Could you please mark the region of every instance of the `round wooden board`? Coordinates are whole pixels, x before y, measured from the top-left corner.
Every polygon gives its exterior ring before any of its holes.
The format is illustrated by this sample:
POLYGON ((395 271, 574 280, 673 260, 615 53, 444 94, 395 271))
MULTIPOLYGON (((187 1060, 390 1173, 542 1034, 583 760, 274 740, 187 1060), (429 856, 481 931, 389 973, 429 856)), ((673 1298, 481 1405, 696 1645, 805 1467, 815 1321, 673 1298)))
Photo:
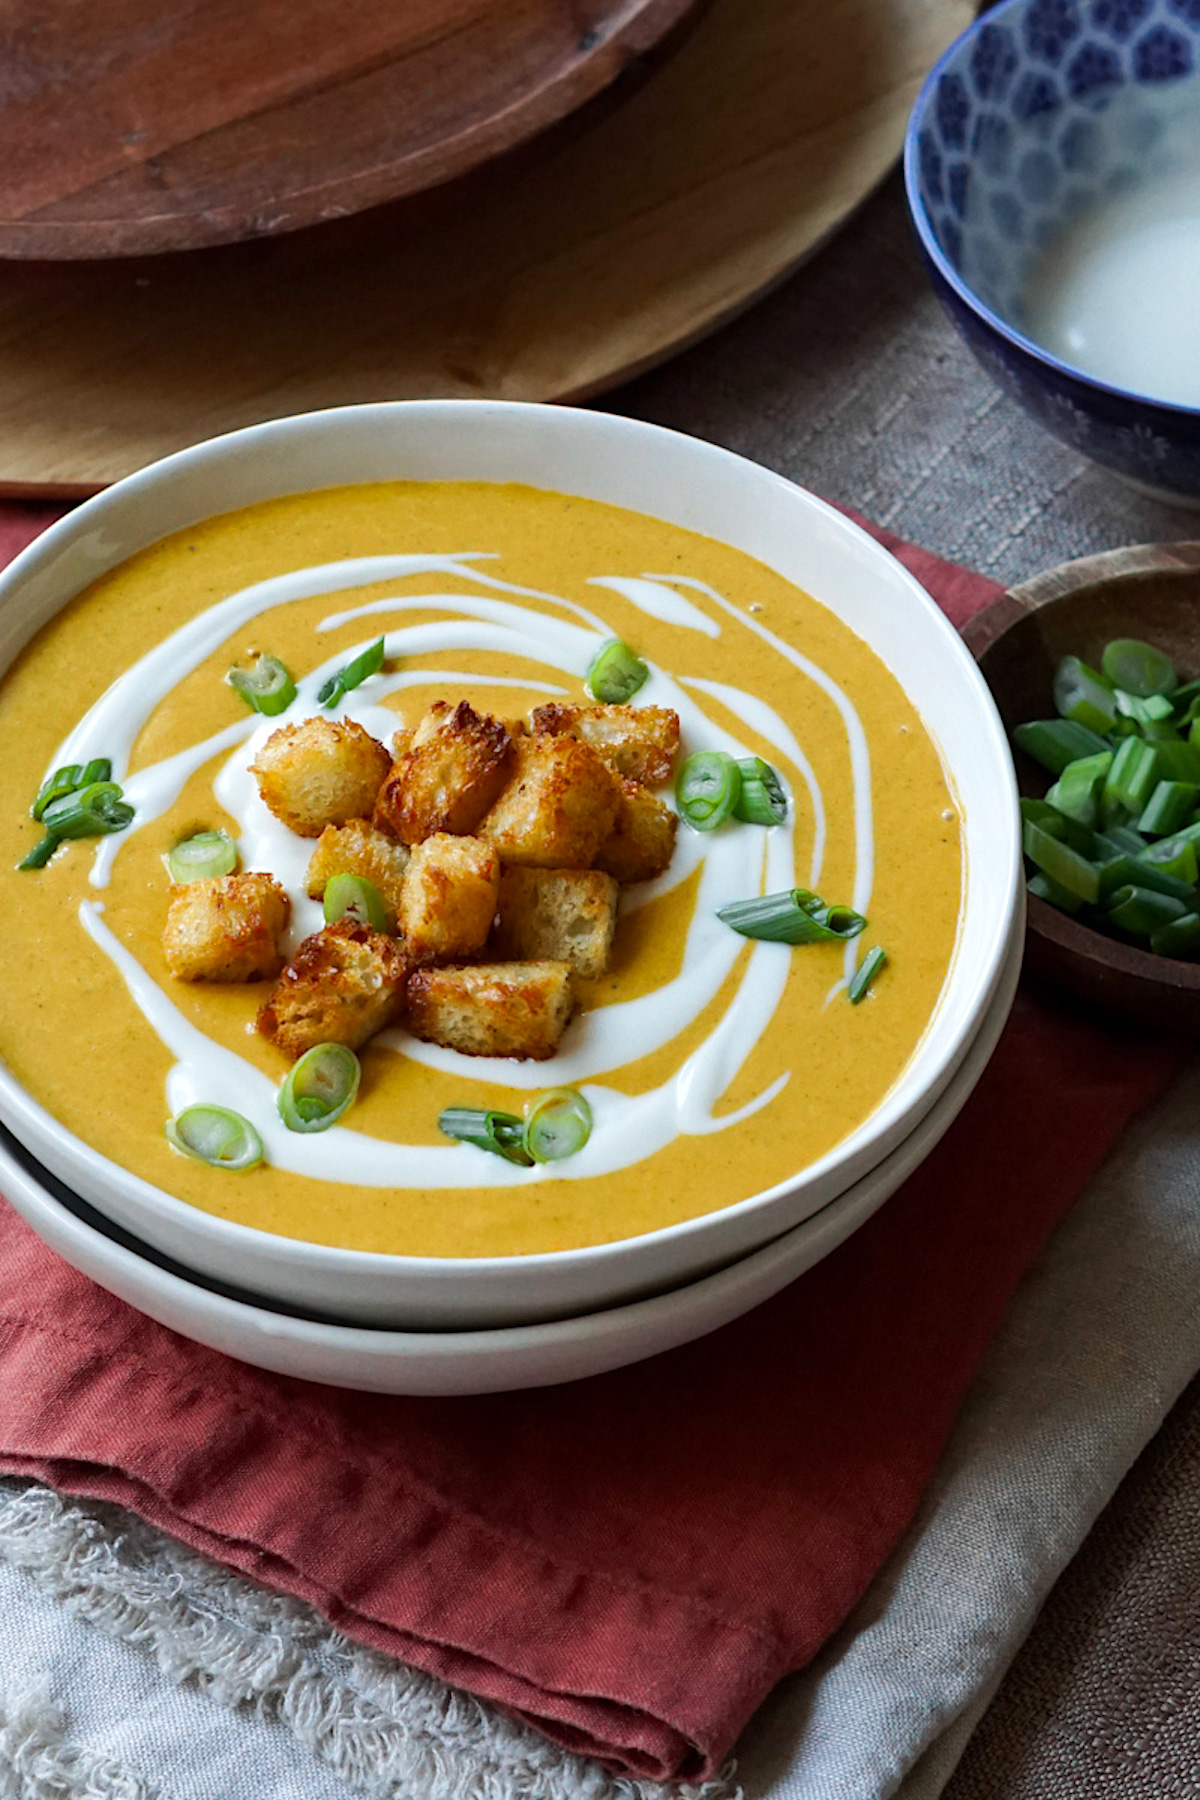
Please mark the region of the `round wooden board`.
POLYGON ((699 0, 408 0, 349 5, 339 0, 90 0, 10 0, 5 8, 3 97, 0 101, 0 257, 99 258, 183 250, 294 230, 433 188, 510 151, 591 100, 649 56, 692 14, 699 0))
POLYGON ((732 315, 812 253, 874 188, 896 159, 911 103, 928 67, 975 13, 966 0, 716 0, 680 49, 616 111, 526 164, 452 193, 421 222, 381 208, 318 230, 142 262, 0 266, 0 483, 7 489, 89 490, 192 441, 270 416, 354 401, 439 395, 581 398, 647 367, 732 315))

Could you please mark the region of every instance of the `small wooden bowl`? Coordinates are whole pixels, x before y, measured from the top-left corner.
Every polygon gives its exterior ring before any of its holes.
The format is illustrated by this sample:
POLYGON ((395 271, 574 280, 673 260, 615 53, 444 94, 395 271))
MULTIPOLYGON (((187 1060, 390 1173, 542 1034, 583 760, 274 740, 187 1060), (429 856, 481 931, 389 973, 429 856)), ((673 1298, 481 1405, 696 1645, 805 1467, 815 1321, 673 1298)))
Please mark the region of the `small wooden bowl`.
MULTIPOLYGON (((1182 681, 1200 673, 1200 542, 1135 547, 1088 557, 1055 568, 1014 589, 967 625, 964 635, 988 682, 1008 730, 1027 720, 1054 716, 1051 679, 1059 658, 1072 653, 1098 664, 1105 643, 1118 636, 1136 636, 1163 648, 1173 659, 1182 681)), ((1163 958, 1092 930, 1043 901, 1029 897, 1025 967, 1091 1004, 1155 1028, 1200 1035, 1200 963, 1163 958)), ((1015 753, 1021 793, 1041 797, 1049 783, 1046 773, 1028 757, 1015 753)))

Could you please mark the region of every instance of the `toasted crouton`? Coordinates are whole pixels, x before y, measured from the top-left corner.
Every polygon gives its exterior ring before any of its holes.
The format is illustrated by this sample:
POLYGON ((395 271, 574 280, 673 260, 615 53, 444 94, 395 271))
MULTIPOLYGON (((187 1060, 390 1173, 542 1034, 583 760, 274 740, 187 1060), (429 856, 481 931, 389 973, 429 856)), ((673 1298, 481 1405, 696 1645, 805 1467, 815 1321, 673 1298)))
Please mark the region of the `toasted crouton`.
POLYGON ((342 873, 353 874, 371 883, 381 895, 392 923, 398 913, 409 851, 365 819, 355 819, 343 825, 329 826, 323 831, 307 867, 306 886, 310 898, 323 899, 326 886, 333 877, 342 873))
POLYGON ((594 864, 624 884, 649 879, 664 873, 669 864, 674 850, 678 821, 677 815, 649 790, 630 780, 619 782, 618 806, 612 830, 597 854, 594 864))
POLYGON ((369 816, 392 761, 386 748, 355 722, 316 717, 275 731, 260 750, 252 766, 263 801, 274 815, 301 837, 318 837, 326 827, 369 816))
POLYGON ((468 703, 435 702, 406 741, 397 738, 395 761, 378 797, 376 817, 409 846, 439 833, 470 836, 503 788, 512 764, 513 750, 509 731, 501 720, 475 713, 468 703))
POLYGON ((409 982, 409 1028, 416 1036, 466 1054, 544 1060, 554 1055, 571 1014, 573 1002, 569 967, 565 962, 554 960, 420 969, 409 982))
POLYGON ((643 784, 659 783, 669 779, 679 744, 680 728, 678 715, 673 710, 654 706, 637 707, 616 704, 574 705, 552 704, 536 707, 530 717, 534 735, 569 735, 591 746, 618 775, 643 784))
POLYGON ((616 922, 619 888, 612 876, 597 870, 549 870, 525 867, 506 868, 500 882, 499 911, 495 942, 498 955, 516 960, 562 959, 583 977, 598 977, 606 972, 616 922))
POLYGON ((436 834, 416 846, 411 854, 398 917, 407 950, 416 960, 451 959, 471 955, 486 942, 495 915, 500 881, 500 863, 495 847, 475 837, 436 834))
POLYGON ((304 939, 257 1018, 258 1030, 294 1060, 319 1043, 336 1042, 355 1049, 397 1017, 402 1009, 410 962, 395 939, 344 918, 304 939))
POLYGON ((278 942, 291 912, 288 896, 271 875, 263 873, 241 873, 171 886, 162 946, 171 975, 186 981, 242 982, 274 977, 285 961, 278 942))
POLYGON ((519 740, 515 746, 515 775, 481 824, 479 834, 495 844, 504 863, 549 868, 588 868, 611 830, 618 802, 617 780, 593 750, 570 737, 543 736, 519 740))

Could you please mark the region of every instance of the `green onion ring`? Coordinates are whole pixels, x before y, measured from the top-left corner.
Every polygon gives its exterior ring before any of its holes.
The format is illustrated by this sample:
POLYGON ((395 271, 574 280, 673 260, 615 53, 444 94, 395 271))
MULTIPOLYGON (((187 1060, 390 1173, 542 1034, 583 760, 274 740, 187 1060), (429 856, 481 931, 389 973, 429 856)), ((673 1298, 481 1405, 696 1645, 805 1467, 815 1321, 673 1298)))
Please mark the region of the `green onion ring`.
POLYGON ((319 691, 318 700, 321 705, 332 708, 349 692, 356 688, 370 676, 381 671, 385 658, 385 640, 383 635, 342 669, 327 679, 319 691))
POLYGON ((1102 652, 1101 667, 1103 677, 1115 688, 1144 699, 1168 693, 1177 686, 1174 666, 1164 652, 1141 640, 1125 638, 1110 641, 1102 652))
POLYGON ((649 668, 623 640, 612 637, 602 645, 590 663, 585 676, 586 687, 592 698, 601 703, 614 704, 627 704, 649 678, 649 668))
POLYGON ((736 761, 741 783, 740 795, 733 809, 733 816, 740 821, 769 827, 778 825, 786 819, 788 804, 787 795, 777 771, 760 757, 750 757, 736 761))
POLYGON ((575 1154, 583 1148, 592 1133, 593 1117, 589 1102, 573 1089, 555 1089, 540 1097, 527 1112, 524 1125, 524 1147, 534 1162, 545 1163, 564 1159, 575 1154))
POLYGON ((228 671, 226 681, 253 710, 265 716, 277 716, 288 708, 296 696, 296 684, 285 666, 276 656, 260 653, 247 668, 235 666, 228 671))
POLYGON ((44 810, 42 822, 48 832, 61 839, 101 836, 123 830, 134 818, 134 808, 122 799, 122 790, 116 783, 93 783, 54 801, 44 810))
POLYGON ((680 816, 689 827, 699 832, 713 831, 732 816, 741 794, 741 776, 738 765, 732 757, 723 752, 702 752, 690 755, 680 768, 675 785, 675 795, 680 816))
POLYGON ((314 1046, 297 1061, 279 1090, 277 1106, 280 1117, 289 1130, 300 1133, 314 1133, 327 1130, 340 1120, 355 1100, 361 1079, 361 1067, 357 1056, 345 1045, 330 1042, 314 1046))
POLYGON ((31 817, 40 822, 48 805, 57 800, 77 791, 81 784, 82 770, 81 765, 67 765, 57 769, 42 783, 31 810, 31 817))
POLYGON ((325 923, 332 924, 345 917, 379 932, 387 932, 389 925, 388 909, 378 889, 366 879, 351 873, 345 872, 332 876, 326 886, 323 899, 325 923))
POLYGON ((224 876, 233 872, 237 866, 238 854, 235 842, 229 834, 222 830, 207 830, 198 833, 174 846, 165 859, 173 882, 178 885, 224 876))
POLYGON ((845 942, 861 934, 867 922, 863 916, 846 906, 826 906, 820 897, 805 889, 794 889, 727 904, 718 910, 717 917, 741 935, 763 941, 786 943, 793 946, 821 942, 845 942))
POLYGON ((852 1004, 859 1004, 866 996, 876 976, 882 971, 888 960, 886 953, 880 946, 874 946, 866 955, 849 984, 848 997, 852 1004))
POLYGON ((439 1129, 449 1137, 501 1157, 519 1166, 530 1167, 533 1160, 524 1143, 525 1126, 522 1120, 515 1115, 500 1111, 455 1107, 443 1109, 439 1119, 439 1129))
POLYGON ((57 835, 51 832, 42 837, 36 845, 17 866, 17 870, 37 870, 46 865, 63 840, 57 835))
POLYGON ((169 1142, 178 1152, 211 1167, 239 1171, 250 1170, 262 1162, 264 1153, 262 1141, 254 1127, 239 1113, 219 1106, 199 1104, 187 1108, 166 1121, 164 1129, 169 1142))

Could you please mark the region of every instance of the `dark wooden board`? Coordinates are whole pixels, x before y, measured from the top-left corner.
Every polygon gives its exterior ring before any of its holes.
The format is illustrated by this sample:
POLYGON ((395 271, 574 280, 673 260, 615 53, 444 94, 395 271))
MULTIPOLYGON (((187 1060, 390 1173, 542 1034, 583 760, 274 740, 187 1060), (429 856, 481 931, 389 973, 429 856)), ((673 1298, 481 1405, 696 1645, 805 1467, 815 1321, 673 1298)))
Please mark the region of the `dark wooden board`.
MULTIPOLYGON (((1160 646, 1171 656, 1182 681, 1200 673, 1200 542, 1125 548, 1064 564, 1018 587, 968 625, 964 634, 988 681, 1007 729, 1029 719, 1053 716, 1052 681, 1056 662, 1069 653, 1098 664, 1105 644, 1115 637, 1134 636, 1160 646)), ((1043 901, 1029 897, 1026 968, 1091 1004, 1154 1028, 1200 1035, 1200 963, 1164 958, 1092 930, 1043 901)), ((1049 778, 1031 759, 1017 755, 1018 776, 1023 794, 1043 795, 1049 778)))
POLYGON ((585 105, 647 59, 697 8, 698 0, 168 0, 8 0, 0 27, 0 257, 48 259, 104 258, 193 248, 293 230, 437 187, 505 154, 585 105))

